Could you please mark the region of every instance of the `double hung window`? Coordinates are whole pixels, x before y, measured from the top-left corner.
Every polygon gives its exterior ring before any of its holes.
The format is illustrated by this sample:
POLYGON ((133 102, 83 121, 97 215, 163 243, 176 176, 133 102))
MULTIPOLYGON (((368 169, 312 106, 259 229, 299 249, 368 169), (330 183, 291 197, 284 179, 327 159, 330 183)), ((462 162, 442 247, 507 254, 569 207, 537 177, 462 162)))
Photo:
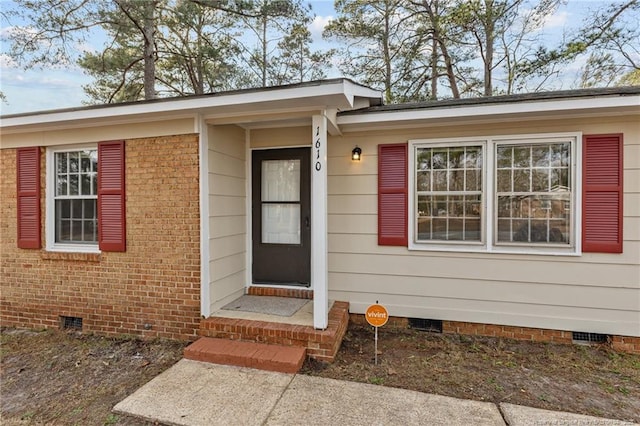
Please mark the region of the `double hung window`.
POLYGON ((97 214, 98 184, 98 159, 97 148, 93 147, 88 148, 84 148, 52 150, 49 159, 52 172, 49 176, 49 180, 52 184, 53 192, 48 201, 48 205, 52 210, 52 215, 48 215, 53 233, 46 241, 52 241, 51 248, 59 250, 97 250, 98 240, 98 219, 97 214))
POLYGON ((478 139, 410 140, 410 202, 409 215, 410 247, 414 249, 459 250, 481 250, 515 252, 576 252, 577 158, 579 135, 572 135, 497 137, 478 139))

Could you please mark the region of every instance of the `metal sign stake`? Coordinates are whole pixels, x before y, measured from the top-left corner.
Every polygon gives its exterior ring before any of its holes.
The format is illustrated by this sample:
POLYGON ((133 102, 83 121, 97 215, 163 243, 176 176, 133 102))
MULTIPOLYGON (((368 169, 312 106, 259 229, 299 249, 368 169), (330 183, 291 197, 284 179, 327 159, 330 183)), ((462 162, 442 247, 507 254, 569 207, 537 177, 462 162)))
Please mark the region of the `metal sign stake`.
POLYGON ((374 355, 374 360, 376 366, 378 363, 378 328, 386 324, 388 320, 388 313, 385 307, 378 304, 378 300, 375 304, 368 307, 365 313, 365 317, 368 323, 375 328, 375 332, 374 355))

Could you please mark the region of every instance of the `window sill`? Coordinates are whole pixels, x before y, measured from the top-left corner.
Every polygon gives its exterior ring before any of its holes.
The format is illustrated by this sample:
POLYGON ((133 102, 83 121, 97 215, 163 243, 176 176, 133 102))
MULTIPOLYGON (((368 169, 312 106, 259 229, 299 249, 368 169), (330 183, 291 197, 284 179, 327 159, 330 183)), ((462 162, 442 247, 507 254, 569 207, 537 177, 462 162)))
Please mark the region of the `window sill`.
POLYGON ((577 257, 582 255, 573 248, 565 250, 560 250, 547 247, 543 248, 513 247, 494 247, 488 248, 483 245, 479 245, 475 246, 471 245, 466 246, 456 245, 448 245, 436 246, 434 245, 424 246, 414 243, 409 245, 408 250, 413 251, 450 252, 451 253, 481 253, 507 255, 558 256, 572 256, 577 257))
POLYGON ((101 262, 101 253, 87 253, 71 252, 49 251, 41 251, 41 258, 45 260, 56 260, 71 261, 94 262, 101 262))

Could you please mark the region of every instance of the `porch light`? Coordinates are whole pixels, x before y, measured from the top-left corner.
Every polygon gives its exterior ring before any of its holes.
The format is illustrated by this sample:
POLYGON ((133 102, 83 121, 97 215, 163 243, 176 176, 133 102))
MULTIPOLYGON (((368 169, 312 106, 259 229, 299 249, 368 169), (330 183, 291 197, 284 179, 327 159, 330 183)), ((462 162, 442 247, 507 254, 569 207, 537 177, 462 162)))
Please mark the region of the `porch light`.
POLYGON ((355 161, 360 161, 361 157, 362 150, 357 145, 352 151, 352 160, 355 161))

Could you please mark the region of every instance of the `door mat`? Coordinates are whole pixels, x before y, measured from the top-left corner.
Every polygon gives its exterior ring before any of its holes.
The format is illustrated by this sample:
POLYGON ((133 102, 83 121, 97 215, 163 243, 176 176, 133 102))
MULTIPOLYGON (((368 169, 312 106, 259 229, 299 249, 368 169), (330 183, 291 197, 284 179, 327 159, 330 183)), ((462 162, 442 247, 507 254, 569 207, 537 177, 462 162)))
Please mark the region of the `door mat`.
POLYGON ((289 317, 293 315, 303 306, 310 301, 305 299, 290 298, 286 297, 264 296, 245 295, 222 307, 222 310, 252 312, 256 313, 280 316, 289 317))

